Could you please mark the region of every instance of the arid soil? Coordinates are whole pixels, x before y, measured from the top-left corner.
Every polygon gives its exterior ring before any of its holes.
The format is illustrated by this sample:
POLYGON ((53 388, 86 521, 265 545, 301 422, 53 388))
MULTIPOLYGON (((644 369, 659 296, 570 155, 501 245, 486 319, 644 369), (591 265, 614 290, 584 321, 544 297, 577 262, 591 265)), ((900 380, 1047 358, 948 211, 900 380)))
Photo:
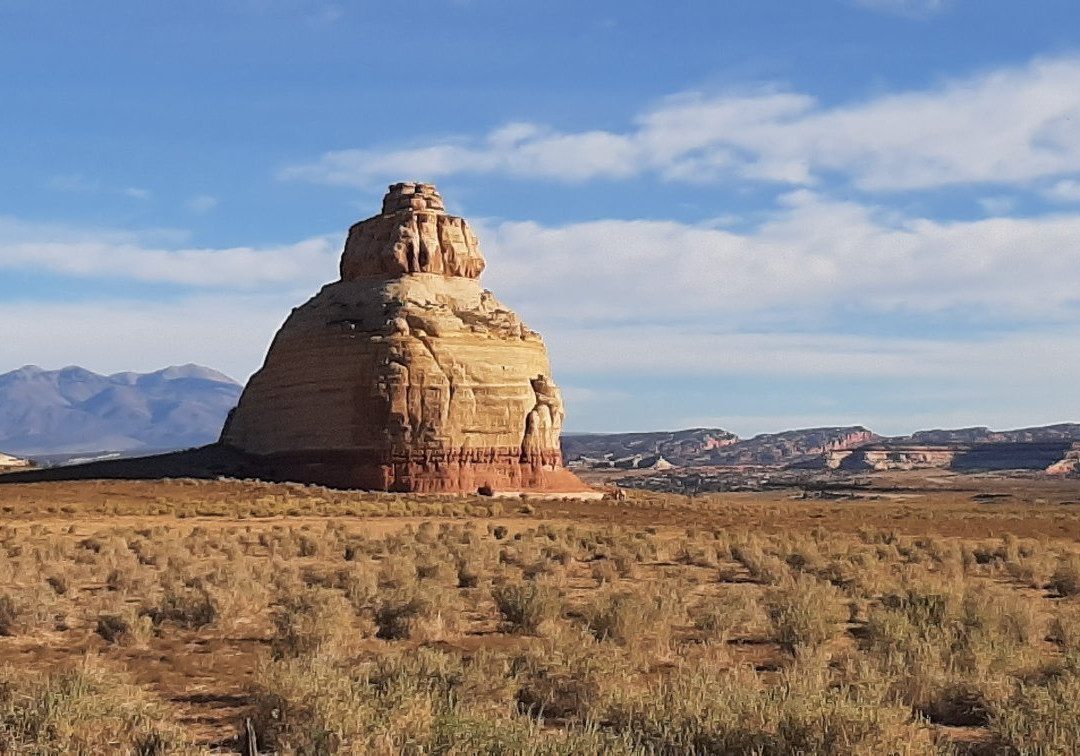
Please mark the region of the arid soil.
MULTIPOLYGON (((655 685, 688 685, 686 663, 753 680, 734 690, 780 685, 801 690, 822 674, 838 684, 852 677, 882 685, 883 721, 851 727, 850 744, 797 741, 833 754, 910 741, 913 753, 1006 752, 1016 738, 1032 738, 1033 723, 1005 721, 1023 675, 1069 665, 1080 639, 1061 630, 1080 617, 1068 571, 1080 560, 1080 481, 896 472, 855 487, 686 497, 637 491, 595 502, 375 495, 288 484, 201 480, 44 482, 0 484, 0 667, 8 685, 32 698, 71 670, 98 681, 101 702, 136 687, 146 712, 170 726, 147 735, 144 724, 109 709, 132 748, 149 738, 165 752, 238 751, 245 743, 245 721, 263 746, 291 753, 330 737, 329 751, 397 753, 406 747, 399 730, 356 731, 330 725, 314 735, 288 716, 310 692, 292 664, 326 664, 341 674, 408 663, 496 664, 483 693, 462 693, 454 717, 536 730, 574 753, 599 748, 632 753, 706 743, 689 731, 661 736, 641 729, 648 713, 624 721, 620 716, 647 700, 655 685), (889 622, 920 622, 911 608, 927 600, 958 622, 979 610, 978 628, 1012 627, 1006 659, 996 629, 967 642, 976 661, 942 663, 919 678, 900 682, 886 657, 918 653, 889 622), (983 595, 1002 596, 1012 614, 1002 618, 974 600, 983 595), (618 696, 589 667, 618 669, 618 696)), ((10 731, 0 750, 43 736, 12 694, 0 693, 0 723, 10 731)), ((497 741, 447 728, 445 713, 423 718, 434 742, 489 748, 497 741)), ((73 705, 66 721, 72 741, 52 724, 53 747, 98 742, 73 705)), ((742 742, 791 745, 763 724, 762 740, 723 740, 735 753, 742 742)), ((333 722, 333 712, 304 710, 303 720, 333 722)), ((867 704, 851 698, 852 713, 867 704)))

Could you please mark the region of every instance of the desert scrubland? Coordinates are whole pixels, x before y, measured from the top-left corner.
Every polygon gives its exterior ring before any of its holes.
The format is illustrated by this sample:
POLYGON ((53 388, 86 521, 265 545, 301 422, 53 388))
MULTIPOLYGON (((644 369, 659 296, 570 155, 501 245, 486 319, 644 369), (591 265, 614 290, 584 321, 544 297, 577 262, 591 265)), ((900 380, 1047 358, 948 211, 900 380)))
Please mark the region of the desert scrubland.
POLYGON ((293 753, 443 753, 1068 754, 1080 738, 1080 490, 1077 481, 898 474, 856 494, 787 490, 692 497, 632 491, 619 499, 589 502, 361 494, 314 487, 235 481, 92 482, 0 484, 0 751, 24 753, 193 753, 246 751, 293 753))

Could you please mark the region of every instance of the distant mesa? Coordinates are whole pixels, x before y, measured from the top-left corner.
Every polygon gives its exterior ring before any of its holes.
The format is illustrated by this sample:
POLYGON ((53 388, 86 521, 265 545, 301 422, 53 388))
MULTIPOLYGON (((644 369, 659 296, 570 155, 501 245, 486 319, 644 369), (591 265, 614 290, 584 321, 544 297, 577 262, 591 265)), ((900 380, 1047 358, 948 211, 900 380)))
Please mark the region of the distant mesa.
POLYGON ((962 472, 1009 470, 1043 471, 1056 475, 1068 475, 1080 472, 1077 444, 1080 439, 1080 424, 1063 423, 1051 425, 996 432, 985 427, 920 431, 907 436, 884 438, 854 448, 831 450, 826 453, 825 465, 830 468, 854 471, 877 471, 939 468, 962 472))
POLYGON ((590 490, 563 466, 559 440, 565 414, 560 392, 553 380, 543 339, 478 282, 485 265, 476 236, 464 219, 447 214, 441 197, 432 184, 401 183, 390 186, 380 213, 350 228, 340 263, 340 278, 292 312, 276 335, 262 368, 251 378, 220 437, 222 447, 249 456, 269 477, 345 487, 408 492, 526 492, 586 493, 590 490))
POLYGON ((849 449, 877 439, 877 435, 861 426, 801 429, 771 434, 761 434, 750 439, 740 439, 737 435, 718 428, 700 428, 675 431, 614 434, 569 434, 562 441, 570 467, 576 469, 669 469, 673 467, 699 467, 784 466, 820 459, 826 452, 836 449, 849 449))
POLYGON ((907 436, 882 437, 861 426, 827 427, 794 430, 742 439, 720 428, 617 434, 569 434, 562 439, 568 466, 576 471, 663 470, 672 465, 677 471, 707 468, 786 468, 827 471, 866 472, 939 468, 962 472, 1024 470, 1059 475, 1080 475, 1080 424, 1066 423, 996 432, 985 427, 920 431, 907 436))

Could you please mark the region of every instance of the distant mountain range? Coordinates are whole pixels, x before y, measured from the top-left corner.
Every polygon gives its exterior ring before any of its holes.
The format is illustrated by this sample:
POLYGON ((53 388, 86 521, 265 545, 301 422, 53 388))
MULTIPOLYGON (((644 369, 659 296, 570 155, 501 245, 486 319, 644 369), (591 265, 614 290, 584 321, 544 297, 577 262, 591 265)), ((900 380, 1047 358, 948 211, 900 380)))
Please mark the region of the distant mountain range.
POLYGON ((145 374, 127 372, 104 376, 76 366, 52 371, 30 365, 0 376, 0 452, 35 458, 108 452, 137 453, 199 446, 216 441, 228 412, 235 406, 243 387, 224 374, 196 365, 183 365, 145 374))

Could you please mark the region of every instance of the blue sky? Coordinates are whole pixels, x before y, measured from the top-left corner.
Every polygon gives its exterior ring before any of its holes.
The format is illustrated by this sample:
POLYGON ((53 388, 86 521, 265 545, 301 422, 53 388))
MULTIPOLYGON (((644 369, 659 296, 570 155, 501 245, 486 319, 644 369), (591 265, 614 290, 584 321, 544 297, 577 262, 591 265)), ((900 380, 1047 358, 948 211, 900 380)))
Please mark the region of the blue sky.
POLYGON ((374 213, 388 182, 434 180, 452 209, 474 223, 489 263, 483 282, 545 336, 568 406, 568 429, 607 431, 717 425, 744 435, 819 424, 863 423, 883 434, 971 424, 1011 427, 1080 419, 1080 10, 1074 0, 729 0, 721 2, 442 0, 408 3, 222 0, 175 3, 0 0, 0 372, 31 363, 53 368, 75 363, 103 373, 198 361, 243 380, 258 367, 272 335, 289 311, 334 277, 346 227, 374 213))

